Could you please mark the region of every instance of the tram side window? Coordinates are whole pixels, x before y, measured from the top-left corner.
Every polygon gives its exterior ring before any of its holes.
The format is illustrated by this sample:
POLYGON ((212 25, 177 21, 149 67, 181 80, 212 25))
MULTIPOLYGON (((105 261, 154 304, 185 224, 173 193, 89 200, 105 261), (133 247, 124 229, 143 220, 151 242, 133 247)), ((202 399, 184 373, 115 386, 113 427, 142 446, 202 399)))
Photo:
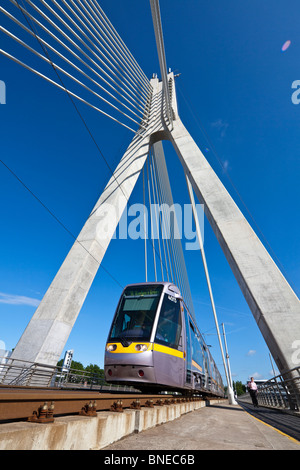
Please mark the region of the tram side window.
POLYGON ((182 324, 181 320, 180 307, 180 301, 172 297, 167 294, 165 294, 160 314, 156 333, 155 342, 168 346, 172 348, 178 348, 181 332, 182 324))
POLYGON ((194 327, 190 321, 191 334, 192 344, 192 358, 201 368, 203 365, 203 357, 201 348, 200 339, 196 332, 194 327))

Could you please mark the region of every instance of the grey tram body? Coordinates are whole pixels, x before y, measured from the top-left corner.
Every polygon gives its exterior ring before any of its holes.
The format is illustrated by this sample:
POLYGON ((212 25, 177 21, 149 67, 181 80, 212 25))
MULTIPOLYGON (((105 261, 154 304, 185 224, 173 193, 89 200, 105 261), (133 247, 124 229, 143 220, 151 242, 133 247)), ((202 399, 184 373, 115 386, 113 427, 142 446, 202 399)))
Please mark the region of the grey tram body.
POLYGON ((108 337, 105 353, 104 365, 106 382, 110 383, 131 385, 143 391, 173 390, 185 393, 198 392, 203 395, 224 396, 224 389, 221 376, 212 357, 210 352, 186 306, 179 290, 175 285, 168 282, 148 283, 133 284, 126 286, 121 296, 108 337))

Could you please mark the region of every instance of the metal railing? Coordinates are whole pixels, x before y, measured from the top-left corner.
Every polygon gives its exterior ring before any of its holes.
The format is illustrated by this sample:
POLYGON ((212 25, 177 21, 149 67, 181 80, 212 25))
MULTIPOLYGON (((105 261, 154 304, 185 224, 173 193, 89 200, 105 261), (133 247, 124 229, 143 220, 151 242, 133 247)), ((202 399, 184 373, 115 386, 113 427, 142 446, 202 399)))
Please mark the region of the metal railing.
POLYGON ((82 370, 72 369, 67 370, 66 368, 57 366, 51 366, 39 363, 34 363, 18 359, 0 356, 0 386, 40 387, 43 388, 48 387, 82 389, 90 390, 119 391, 134 391, 134 387, 107 384, 103 375, 82 370))
MULTIPOLYGON (((258 390, 257 397, 259 405, 271 407, 279 409, 289 410, 299 412, 300 410, 300 366, 292 369, 286 373, 278 375, 258 386, 258 390)), ((239 397, 239 400, 244 401, 252 401, 248 392, 244 395, 239 397)))

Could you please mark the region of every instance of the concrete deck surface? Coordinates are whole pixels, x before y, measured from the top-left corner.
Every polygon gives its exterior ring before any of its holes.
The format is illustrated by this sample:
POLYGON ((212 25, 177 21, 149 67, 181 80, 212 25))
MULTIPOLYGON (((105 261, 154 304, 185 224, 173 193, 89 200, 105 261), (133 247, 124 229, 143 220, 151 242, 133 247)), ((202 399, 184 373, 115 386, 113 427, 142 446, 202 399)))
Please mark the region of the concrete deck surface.
POLYGON ((103 451, 114 450, 300 450, 300 441, 296 440, 255 418, 238 405, 229 405, 225 402, 197 410, 182 416, 174 421, 146 430, 139 434, 134 434, 104 448, 103 451))

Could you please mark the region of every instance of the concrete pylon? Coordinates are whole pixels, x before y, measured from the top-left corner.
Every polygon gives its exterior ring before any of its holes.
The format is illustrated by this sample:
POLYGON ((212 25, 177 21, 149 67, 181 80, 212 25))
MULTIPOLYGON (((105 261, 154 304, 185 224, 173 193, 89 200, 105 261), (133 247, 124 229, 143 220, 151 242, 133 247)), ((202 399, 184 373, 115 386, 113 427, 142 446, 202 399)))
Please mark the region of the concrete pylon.
POLYGON ((15 349, 12 357, 25 360, 55 365, 60 356, 87 294, 146 159, 150 147, 154 142, 167 139, 172 142, 200 203, 204 204, 205 213, 225 255, 279 370, 283 374, 297 365, 293 363, 293 343, 299 338, 300 324, 300 304, 299 300, 259 239, 215 173, 181 121, 178 114, 173 73, 169 73, 168 81, 172 110, 172 125, 167 125, 166 115, 163 111, 162 84, 156 79, 151 80, 153 91, 150 120, 146 131, 142 134, 136 135, 127 150, 55 278, 15 349))
POLYGON ((162 101, 162 85, 157 78, 150 81, 153 88, 150 110, 150 116, 146 132, 140 129, 133 139, 87 220, 79 235, 25 330, 14 350, 11 358, 55 366, 61 355, 82 306, 128 201, 149 153, 153 133, 159 133, 165 130, 162 117, 163 110, 162 101))
POLYGON ((295 340, 299 339, 300 325, 300 301, 261 242, 223 185, 194 141, 176 113, 172 128, 167 137, 172 143, 187 175, 192 185, 199 202, 204 205, 204 211, 254 317, 281 374, 285 374, 289 370, 298 366, 293 362, 295 340))

